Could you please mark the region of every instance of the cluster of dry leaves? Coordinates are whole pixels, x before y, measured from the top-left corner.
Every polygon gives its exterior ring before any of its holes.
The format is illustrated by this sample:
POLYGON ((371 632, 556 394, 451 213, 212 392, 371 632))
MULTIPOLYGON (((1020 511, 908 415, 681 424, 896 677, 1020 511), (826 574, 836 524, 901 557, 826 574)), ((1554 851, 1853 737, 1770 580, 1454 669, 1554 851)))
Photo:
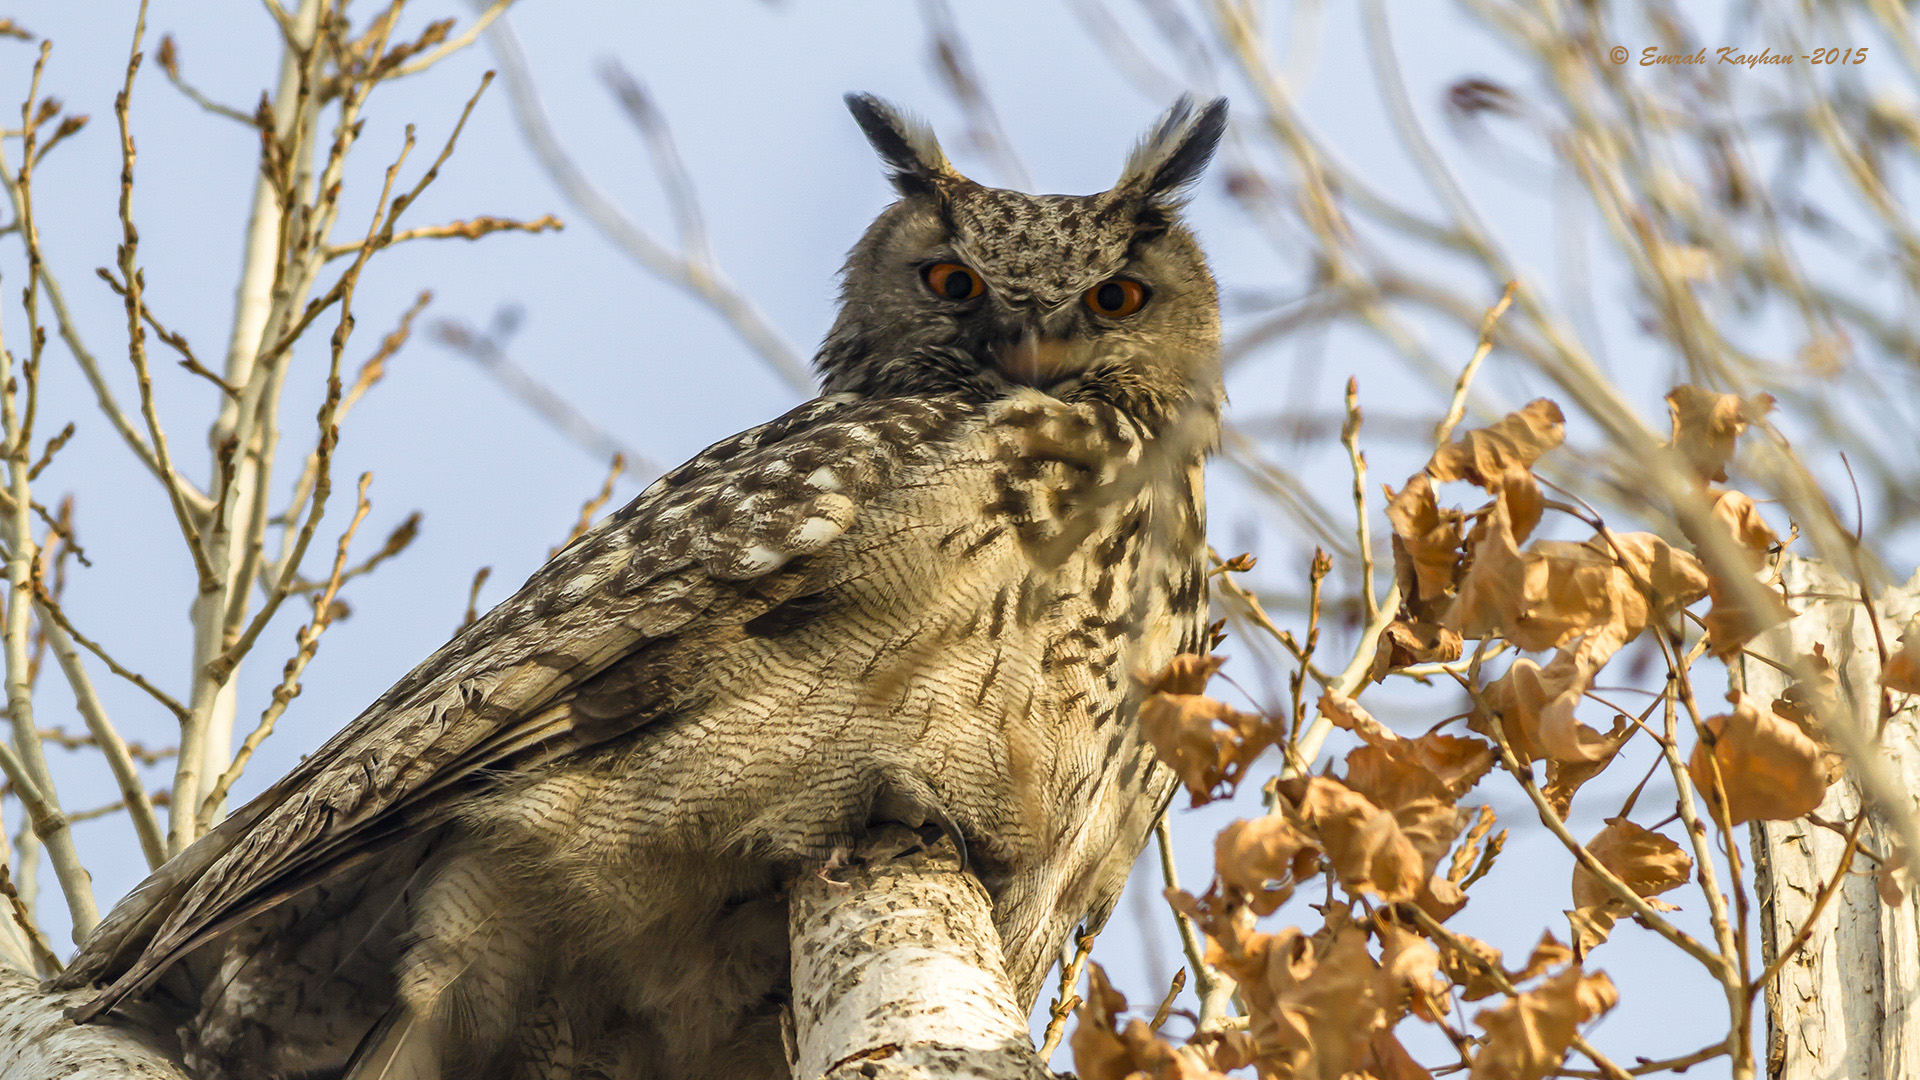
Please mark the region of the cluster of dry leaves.
MULTIPOLYGON (((1246 1020, 1208 1026, 1177 1048, 1144 1020, 1120 1021, 1127 1004, 1096 968, 1071 1045, 1084 1080, 1206 1078, 1249 1068, 1261 1078, 1412 1080, 1432 1075, 1404 1049, 1394 1029, 1409 1016, 1440 1027, 1473 1080, 1535 1080, 1557 1070, 1571 1047, 1609 1068, 1580 1038, 1579 1025, 1610 1009, 1618 996, 1606 975, 1583 966, 1619 920, 1674 909, 1655 898, 1693 879, 1696 859, 1662 832, 1629 819, 1635 797, 1583 846, 1564 831, 1574 794, 1643 731, 1700 794, 1723 845, 1732 827, 1753 819, 1793 819, 1814 810, 1837 773, 1812 699, 1836 688, 1802 683, 1770 705, 1730 692, 1731 711, 1704 719, 1695 714, 1688 669, 1706 652, 1726 659, 1760 632, 1790 616, 1766 563, 1783 546, 1745 494, 1723 486, 1736 438, 1772 404, 1683 386, 1668 395, 1674 431, 1668 449, 1694 473, 1706 520, 1724 536, 1690 536, 1686 551, 1649 532, 1615 532, 1585 507, 1549 497, 1532 467, 1564 440, 1564 416, 1544 399, 1444 445, 1387 503, 1401 607, 1376 643, 1372 682, 1409 668, 1419 677, 1450 676, 1472 700, 1464 731, 1400 737, 1335 688, 1319 697, 1320 716, 1359 739, 1340 767, 1311 774, 1288 742, 1288 719, 1238 711, 1204 693, 1219 659, 1187 655, 1147 681, 1142 727, 1198 804, 1231 795, 1263 752, 1278 748, 1285 768, 1267 787, 1269 813, 1231 824, 1217 836, 1215 880, 1201 897, 1170 890, 1173 907, 1206 934, 1206 964, 1236 980, 1246 1020), (1459 804, 1496 766, 1526 789, 1541 817, 1576 853, 1567 944, 1546 933, 1520 968, 1506 968, 1497 949, 1446 928, 1505 841, 1490 809, 1459 804), (1576 716, 1603 665, 1648 630, 1669 665, 1667 688, 1639 718, 1616 714, 1603 731, 1576 716), (1314 878, 1324 878, 1324 926, 1263 931, 1258 923, 1314 878), (1549 509, 1583 523, 1593 534, 1580 541, 1531 539, 1549 509), (1487 501, 1469 512, 1440 504, 1439 485, 1459 480, 1483 490, 1487 501), (1497 999, 1474 1015, 1477 1035, 1451 1015, 1457 1001, 1497 999), (1497 677, 1482 676, 1488 660, 1507 650, 1549 655, 1513 658, 1497 677), (1648 720, 1664 704, 1665 734, 1648 720)), ((1920 659, 1903 650, 1887 668, 1888 686, 1920 688, 1920 659)))

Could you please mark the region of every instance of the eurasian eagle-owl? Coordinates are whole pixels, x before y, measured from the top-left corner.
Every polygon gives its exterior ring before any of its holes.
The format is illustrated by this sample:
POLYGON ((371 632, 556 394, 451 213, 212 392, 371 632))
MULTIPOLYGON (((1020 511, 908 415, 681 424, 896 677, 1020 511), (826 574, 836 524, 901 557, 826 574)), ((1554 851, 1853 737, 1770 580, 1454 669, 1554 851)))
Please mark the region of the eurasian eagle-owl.
POLYGON ((1083 197, 991 190, 959 175, 926 130, 872 97, 847 99, 899 193, 849 255, 838 318, 817 356, 823 395, 768 423, 715 444, 562 551, 510 599, 461 632, 287 776, 150 877, 89 938, 58 987, 103 987, 79 1019, 137 1000, 178 1024, 191 1066, 207 1077, 777 1077, 786 1072, 778 1019, 788 990, 785 884, 880 819, 936 824, 957 835, 989 893, 1015 985, 1028 1006, 1074 924, 1109 913, 1173 783, 1137 733, 1135 673, 1204 647, 1207 603, 1201 464, 1215 438, 1221 399, 1216 285, 1177 210, 1222 136, 1226 103, 1176 105, 1137 147, 1111 191, 1083 197))

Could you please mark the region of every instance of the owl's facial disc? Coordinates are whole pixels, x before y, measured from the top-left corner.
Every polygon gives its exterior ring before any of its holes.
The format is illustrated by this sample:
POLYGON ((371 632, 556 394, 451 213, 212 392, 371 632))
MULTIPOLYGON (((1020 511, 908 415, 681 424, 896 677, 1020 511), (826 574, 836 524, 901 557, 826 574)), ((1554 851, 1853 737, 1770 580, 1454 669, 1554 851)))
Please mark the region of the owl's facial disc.
POLYGON ((962 176, 942 154, 930 131, 874 98, 854 95, 848 105, 884 162, 900 199, 877 218, 847 260, 840 313, 816 360, 825 392, 879 395, 957 393, 987 401, 1027 386, 1069 403, 1097 402, 1112 405, 1147 423, 1159 424, 1194 402, 1218 403, 1220 343, 1217 292, 1198 245, 1180 220, 1180 208, 1222 136, 1227 113, 1224 99, 1200 108, 1182 98, 1134 149, 1113 188, 1094 195, 1033 194, 985 187, 962 176))

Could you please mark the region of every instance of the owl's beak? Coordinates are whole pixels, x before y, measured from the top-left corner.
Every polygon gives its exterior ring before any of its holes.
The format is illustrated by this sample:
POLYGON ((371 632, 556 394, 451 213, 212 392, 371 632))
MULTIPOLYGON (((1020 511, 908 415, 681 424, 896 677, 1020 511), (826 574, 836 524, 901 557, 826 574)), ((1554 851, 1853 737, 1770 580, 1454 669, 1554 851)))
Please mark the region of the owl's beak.
POLYGON ((1037 334, 1029 330, 1019 338, 995 350, 995 363, 1002 373, 1012 381, 1037 388, 1050 386, 1068 375, 1072 364, 1072 349, 1065 339, 1037 334))

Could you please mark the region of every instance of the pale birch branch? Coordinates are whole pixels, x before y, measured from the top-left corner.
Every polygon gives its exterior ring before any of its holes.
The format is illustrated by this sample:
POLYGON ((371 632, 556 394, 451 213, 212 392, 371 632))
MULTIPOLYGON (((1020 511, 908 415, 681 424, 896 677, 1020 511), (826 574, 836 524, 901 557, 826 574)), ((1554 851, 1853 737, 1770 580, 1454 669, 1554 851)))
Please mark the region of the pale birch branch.
POLYGON ((1050 1080, 1053 1076, 1032 1050, 1026 1017, 1018 1006, 1004 960, 988 897, 977 879, 962 870, 952 846, 945 841, 928 851, 912 830, 891 826, 876 830, 855 852, 853 865, 800 875, 790 899, 794 1043, 793 1076, 798 1080, 825 1078, 940 1078, 965 1076, 985 1080, 1050 1080))
POLYGON ((169 1047, 162 1039, 130 1027, 107 1024, 74 1025, 64 1011, 83 1002, 91 993, 79 991, 64 995, 47 995, 34 979, 0 965, 0 1075, 10 1080, 195 1080, 179 1061, 177 1048, 169 1047))
MULTIPOLYGON (((40 625, 53 653, 75 696, 76 706, 107 762, 121 793, 150 869, 156 869, 167 857, 164 833, 127 745, 111 722, 84 667, 73 640, 59 624, 50 618, 44 618, 40 625)), ((47 614, 43 606, 39 614, 47 614)))

